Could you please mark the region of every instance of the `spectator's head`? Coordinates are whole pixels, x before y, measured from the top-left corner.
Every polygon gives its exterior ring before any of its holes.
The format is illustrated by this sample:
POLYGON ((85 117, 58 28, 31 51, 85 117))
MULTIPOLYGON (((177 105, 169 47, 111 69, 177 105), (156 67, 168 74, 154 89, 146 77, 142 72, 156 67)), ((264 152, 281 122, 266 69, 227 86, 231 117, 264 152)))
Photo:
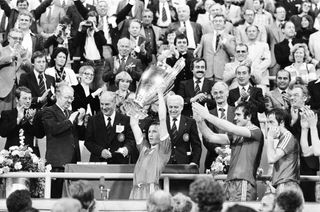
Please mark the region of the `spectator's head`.
POLYGON ((215 83, 212 88, 211 93, 217 105, 224 106, 226 103, 227 105, 227 99, 229 94, 229 90, 228 86, 225 82, 221 81, 219 81, 215 83))
POLYGON ((249 40, 251 41, 255 41, 257 38, 259 33, 259 29, 258 26, 254 25, 250 25, 246 27, 245 31, 249 40))
POLYGON ((33 64, 35 72, 36 70, 39 73, 43 73, 45 71, 47 63, 46 58, 46 57, 45 53, 40 51, 35 51, 37 52, 34 52, 32 56, 31 61, 33 64))
POLYGON ((124 71, 123 71, 119 73, 118 73, 115 78, 115 83, 117 86, 119 90, 124 91, 129 91, 129 87, 132 81, 132 78, 128 72, 124 71))
POLYGON ((212 17, 216 16, 214 15, 222 14, 222 7, 219 3, 215 3, 211 5, 210 4, 209 10, 211 18, 212 17))
POLYGON ((70 194, 72 198, 79 200, 82 206, 82 208, 87 209, 88 209, 90 205, 94 202, 94 191, 92 187, 89 183, 88 181, 80 180, 71 184, 69 188, 70 190, 70 194))
POLYGON ((255 16, 255 12, 251 9, 246 9, 244 12, 244 16, 245 22, 247 22, 249 24, 253 24, 255 16))
POLYGON ((247 126, 247 124, 251 122, 251 118, 254 111, 254 110, 251 104, 249 104, 246 102, 242 102, 236 106, 234 120, 235 124, 239 126, 247 126))
POLYGON ((276 74, 276 83, 277 87, 281 90, 286 90, 289 86, 291 80, 291 76, 289 71, 282 69, 283 70, 279 70, 276 74))
POLYGON ((245 86, 249 84, 250 77, 251 73, 251 67, 246 65, 239 65, 236 69, 236 77, 240 86, 245 86))
POLYGON ((183 34, 180 34, 176 36, 174 42, 175 45, 178 51, 181 53, 187 52, 188 48, 188 40, 187 36, 183 34))
POLYGON ((255 11, 259 11, 259 10, 264 8, 264 0, 253 0, 253 7, 255 11))
POLYGON ((145 9, 142 14, 142 23, 146 26, 147 26, 151 25, 154 18, 154 16, 153 12, 149 9, 145 9))
POLYGON ((14 48, 17 45, 21 45, 21 44, 23 40, 24 34, 23 36, 23 31, 20 31, 22 30, 16 28, 12 28, 9 33, 8 36, 8 40, 10 47, 14 48))
POLYGON ((301 3, 300 12, 306 14, 308 14, 311 9, 311 7, 312 5, 310 0, 303 0, 301 3))
POLYGON ((19 86, 15 91, 15 95, 18 108, 19 107, 24 107, 26 109, 30 108, 31 104, 32 97, 31 90, 28 88, 24 86, 19 86))
POLYGON ((62 29, 61 34, 62 34, 66 36, 70 36, 70 34, 71 26, 72 22, 68 16, 63 16, 60 21, 59 24, 60 25, 62 25, 62 29))
POLYGON ((274 210, 275 205, 275 201, 276 197, 275 194, 271 193, 267 193, 269 194, 264 195, 262 199, 261 198, 260 206, 258 211, 261 212, 273 212, 274 210))
POLYGON ((82 66, 79 70, 80 82, 86 84, 86 85, 90 85, 93 81, 94 77, 94 68, 92 66, 86 65, 84 66, 82 66))
POLYGON ((167 44, 173 44, 175 43, 175 39, 177 34, 176 35, 176 30, 174 29, 169 29, 165 32, 164 39, 164 43, 167 44))
POLYGON ((27 190, 17 190, 13 192, 12 192, 6 200, 6 204, 7 206, 8 212, 17 212, 29 207, 32 207, 32 202, 30 192, 27 190))
POLYGON ((53 52, 51 56, 51 62, 50 60, 51 66, 55 66, 58 69, 62 68, 66 65, 68 56, 68 49, 63 47, 58 47, 54 49, 53 52))
POLYGON ((80 212, 82 207, 81 206, 81 202, 80 204, 79 200, 71 198, 62 198, 58 200, 57 201, 53 206, 51 210, 51 212, 80 212))
MULTIPOLYGON (((87 21, 93 22, 92 23, 93 25, 97 26, 98 22, 98 17, 99 19, 98 13, 94 11, 90 11, 89 13, 88 11, 87 17, 87 21)), ((93 28, 91 25, 90 29, 92 30, 93 28)))
POLYGON ((130 41, 128 38, 123 38, 119 39, 119 40, 117 44, 118 51, 121 56, 129 56, 131 50, 130 41))
POLYGON ((255 212, 257 211, 249 207, 237 204, 236 204, 232 206, 227 209, 226 212, 255 212))
POLYGON ((184 99, 179 95, 172 95, 167 97, 167 104, 168 112, 171 118, 176 118, 180 116, 184 106, 184 99))
POLYGON ((224 15, 220 14, 216 14, 213 18, 213 26, 215 30, 220 31, 224 29, 225 27, 226 20, 224 15))
POLYGON ((215 2, 212 0, 206 0, 204 3, 204 7, 207 13, 211 12, 210 11, 210 6, 214 4, 215 2))
POLYGON ((207 68, 205 59, 201 58, 195 58, 191 63, 191 69, 193 73, 194 78, 198 79, 202 79, 205 75, 206 69, 207 68))
POLYGON ((220 212, 222 209, 225 198, 224 190, 220 184, 218 183, 220 182, 215 181, 212 176, 206 176, 204 177, 198 177, 194 182, 190 184, 189 190, 189 194, 192 200, 198 204, 199 211, 204 212, 220 212))
POLYGON ((177 194, 173 196, 173 212, 191 212, 193 207, 193 203, 190 197, 187 196, 181 193, 177 193, 177 194))
POLYGON ((243 43, 240 43, 236 45, 235 50, 236 54, 235 56, 237 61, 241 62, 247 59, 248 55, 248 47, 247 45, 243 43))
POLYGON ((98 15, 102 17, 107 15, 108 9, 108 5, 106 0, 99 0, 96 5, 96 8, 98 15))
POLYGON ((16 3, 17 8, 19 12, 23 10, 27 10, 29 5, 29 4, 27 0, 17 0, 16 3))
MULTIPOLYGON (((280 130, 279 133, 283 131, 284 128, 286 128, 290 127, 290 115, 283 109, 278 108, 274 108, 268 113, 267 118, 267 126, 269 131, 270 127, 274 127, 280 130)), ((280 136, 280 135, 281 134, 277 135, 280 136)))
POLYGON ((71 106, 72 103, 74 99, 74 92, 73 88, 66 83, 64 82, 60 82, 62 83, 59 83, 56 89, 56 97, 57 101, 56 103, 64 110, 68 110, 71 106))
POLYGON ((190 19, 190 7, 187 5, 181 5, 177 8, 177 12, 179 21, 186 21, 190 19))
POLYGON ((303 196, 301 191, 290 189, 286 189, 288 190, 285 190, 278 195, 276 199, 275 210, 273 211, 279 212, 277 211, 286 212, 302 212, 303 208, 304 202, 303 196))
POLYGON ((284 7, 282 6, 277 6, 275 10, 275 14, 274 15, 276 20, 281 22, 284 21, 285 21, 286 17, 286 11, 284 7))
POLYGON ((295 37, 296 33, 296 31, 294 23, 290 21, 285 22, 282 26, 282 31, 285 36, 287 39, 291 39, 295 37))
POLYGON ((301 19, 301 28, 304 29, 312 29, 314 24, 313 19, 310 15, 303 15, 301 19))
POLYGON ((307 87, 303 85, 299 84, 294 84, 290 91, 290 103, 292 108, 293 106, 293 109, 299 109, 304 106, 309 96, 307 87))
POLYGON ((289 59, 292 62, 296 63, 300 63, 305 62, 310 60, 310 55, 308 47, 305 43, 298 43, 294 45, 290 52, 289 59))
POLYGON ((116 106, 116 96, 114 92, 108 91, 103 91, 100 96, 99 98, 100 100, 100 106, 102 113, 106 116, 110 116, 115 112, 116 106))
POLYGON ((171 212, 172 210, 172 198, 171 194, 162 190, 158 190, 158 191, 153 192, 149 197, 147 201, 147 211, 150 212, 171 212))
POLYGON ((33 16, 30 12, 26 10, 22 10, 21 12, 20 10, 16 23, 17 28, 23 31, 25 31, 29 30, 29 29, 31 25, 33 20, 33 16))
POLYGON ((140 35, 141 27, 142 27, 141 22, 139 19, 132 19, 130 22, 128 30, 130 34, 132 37, 136 37, 140 35))

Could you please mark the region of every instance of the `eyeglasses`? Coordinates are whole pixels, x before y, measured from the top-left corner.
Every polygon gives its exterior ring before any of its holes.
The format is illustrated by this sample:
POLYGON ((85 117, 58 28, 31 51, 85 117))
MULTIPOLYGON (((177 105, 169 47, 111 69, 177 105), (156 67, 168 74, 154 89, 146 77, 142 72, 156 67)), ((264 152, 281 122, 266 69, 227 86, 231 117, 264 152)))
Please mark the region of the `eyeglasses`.
POLYGON ((84 73, 85 76, 94 76, 94 74, 90 73, 84 73))
POLYGON ((199 69, 202 68, 200 69, 205 69, 205 66, 196 65, 195 68, 199 69))
POLYGON ((236 53, 247 53, 247 51, 243 50, 237 50, 236 53))
POLYGON ((22 41, 23 39, 23 37, 19 37, 11 36, 9 37, 12 38, 14 40, 22 41))

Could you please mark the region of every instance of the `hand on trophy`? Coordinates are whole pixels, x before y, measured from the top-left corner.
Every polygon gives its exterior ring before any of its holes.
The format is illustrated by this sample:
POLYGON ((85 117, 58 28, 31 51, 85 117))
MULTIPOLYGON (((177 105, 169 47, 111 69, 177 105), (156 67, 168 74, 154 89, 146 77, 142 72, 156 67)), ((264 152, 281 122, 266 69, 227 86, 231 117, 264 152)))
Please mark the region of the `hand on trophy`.
POLYGON ((103 149, 101 153, 101 157, 106 159, 111 158, 112 158, 112 154, 109 150, 111 149, 103 149))
POLYGON ((25 115, 26 119, 31 123, 33 122, 34 117, 36 113, 36 109, 27 109, 25 115))
POLYGON ((23 119, 24 117, 25 105, 20 105, 22 106, 17 106, 17 112, 18 110, 17 117, 17 124, 21 124, 20 123, 23 119))

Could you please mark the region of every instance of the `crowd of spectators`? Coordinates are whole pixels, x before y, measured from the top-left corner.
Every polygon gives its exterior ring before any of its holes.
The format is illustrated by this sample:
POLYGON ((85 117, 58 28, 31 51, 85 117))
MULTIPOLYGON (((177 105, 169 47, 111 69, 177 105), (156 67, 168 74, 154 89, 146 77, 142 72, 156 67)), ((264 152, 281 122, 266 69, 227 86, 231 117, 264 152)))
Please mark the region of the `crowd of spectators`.
MULTIPOLYGON (((0 39, 3 43, 0 47, 0 136, 7 138, 5 149, 19 144, 19 131, 23 129, 26 145, 31 146, 39 156, 38 139, 45 137, 46 143, 45 159, 53 167, 52 171, 63 172, 65 164, 82 161, 78 140, 82 140, 91 154, 89 162, 106 162, 110 164, 137 164, 136 170, 145 170, 146 175, 135 175, 135 190, 145 189, 143 200, 158 188, 159 177, 165 164, 187 164, 198 167, 204 165, 208 170, 217 156, 216 147, 231 145, 230 167, 225 185, 227 200, 238 201, 257 200, 256 173, 264 153, 270 165, 268 172, 272 177, 267 183, 267 192, 281 193, 288 188, 301 188, 306 201, 315 201, 315 182, 300 182, 300 175, 318 175, 320 150, 319 125, 317 112, 320 108, 319 76, 320 62, 320 14, 320 3, 316 0, 275 1, 271 0, 226 0, 222 1, 204 0, 173 1, 169 0, 150 1, 136 0, 100 0, 96 1, 80 0, 48 0, 38 1, 18 0, 14 1, 0 0, 0 39), (139 80, 151 64, 161 67, 172 66, 181 58, 185 58, 185 66, 175 78, 172 89, 164 104, 157 102, 147 106, 148 117, 139 121, 127 116, 124 101, 135 98, 139 80), (200 163, 203 144, 207 150, 205 165, 200 163), (150 166, 157 164, 152 175, 146 176, 150 166)), ((54 179, 51 197, 61 198, 62 179, 54 179)), ((285 198, 279 198, 279 207, 285 207, 281 202, 285 198)), ((203 203, 198 202, 200 209, 203 203)))

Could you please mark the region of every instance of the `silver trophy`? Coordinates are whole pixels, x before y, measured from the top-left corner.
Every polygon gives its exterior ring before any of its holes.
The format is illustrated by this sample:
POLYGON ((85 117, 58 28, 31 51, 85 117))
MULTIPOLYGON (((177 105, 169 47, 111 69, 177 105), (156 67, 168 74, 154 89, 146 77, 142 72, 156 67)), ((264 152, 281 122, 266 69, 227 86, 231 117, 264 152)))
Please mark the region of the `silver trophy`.
POLYGON ((173 87, 174 82, 176 77, 185 66, 185 58, 181 58, 175 63, 174 67, 171 67, 167 64, 163 63, 158 63, 156 66, 152 65, 147 68, 142 75, 140 80, 138 84, 134 99, 129 99, 124 102, 124 108, 126 115, 139 119, 143 119, 148 116, 147 114, 147 110, 150 105, 158 100, 157 92, 157 88, 161 87, 165 90, 161 91, 166 95, 173 87))

